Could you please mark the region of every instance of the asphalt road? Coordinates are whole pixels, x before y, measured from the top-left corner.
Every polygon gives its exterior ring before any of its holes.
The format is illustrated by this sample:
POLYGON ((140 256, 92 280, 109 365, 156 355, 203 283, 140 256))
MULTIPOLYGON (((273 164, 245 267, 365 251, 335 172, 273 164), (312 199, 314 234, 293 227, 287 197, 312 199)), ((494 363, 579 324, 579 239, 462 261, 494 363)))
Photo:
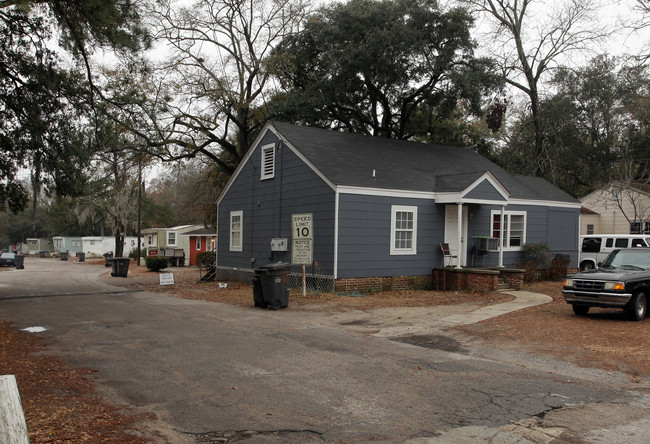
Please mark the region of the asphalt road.
POLYGON ((162 432, 171 443, 218 442, 350 442, 432 443, 447 442, 566 442, 570 440, 610 443, 650 442, 650 400, 645 383, 633 385, 622 375, 580 369, 561 362, 520 355, 504 357, 503 351, 473 350, 472 344, 460 344, 443 328, 431 332, 429 344, 370 335, 320 322, 317 314, 286 310, 275 311, 252 308, 247 308, 175 298, 157 294, 129 291, 119 287, 120 278, 112 278, 109 285, 97 278, 106 269, 89 264, 28 257, 24 269, 0 272, 0 318, 13 322, 17 328, 44 327, 40 334, 53 343, 48 351, 78 366, 96 370, 97 385, 112 401, 156 414, 160 420, 150 426, 162 432))

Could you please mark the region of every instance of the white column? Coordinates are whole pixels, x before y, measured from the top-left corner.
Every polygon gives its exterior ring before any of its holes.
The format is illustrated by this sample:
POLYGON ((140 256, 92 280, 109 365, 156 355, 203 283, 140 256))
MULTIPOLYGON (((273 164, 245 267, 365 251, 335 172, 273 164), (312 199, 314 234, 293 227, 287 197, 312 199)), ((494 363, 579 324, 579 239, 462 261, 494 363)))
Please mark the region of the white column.
POLYGON ((458 211, 457 220, 458 246, 457 261, 457 266, 456 268, 460 269, 463 257, 464 240, 462 236, 463 232, 462 233, 463 212, 463 208, 462 203, 458 203, 457 206, 457 213, 458 211))
POLYGON ((503 268, 503 254, 504 226, 504 210, 505 206, 503 205, 501 206, 500 221, 500 226, 499 247, 499 262, 498 266, 503 268))

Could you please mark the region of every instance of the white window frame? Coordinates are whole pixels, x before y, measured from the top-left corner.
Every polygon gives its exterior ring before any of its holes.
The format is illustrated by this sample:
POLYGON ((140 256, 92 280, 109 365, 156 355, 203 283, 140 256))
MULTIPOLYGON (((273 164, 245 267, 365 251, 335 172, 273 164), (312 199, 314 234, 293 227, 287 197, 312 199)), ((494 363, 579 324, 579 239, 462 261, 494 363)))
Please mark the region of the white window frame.
POLYGON ((402 206, 392 205, 391 210, 390 246, 390 255, 413 255, 417 254, 417 214, 418 206, 402 206), (410 229, 401 227, 398 230, 397 223, 397 213, 412 213, 412 226, 410 229), (411 246, 407 248, 401 248, 396 246, 395 243, 398 237, 397 232, 411 232, 411 246))
MULTIPOLYGON (((527 211, 504 211, 503 215, 506 222, 503 228, 504 240, 502 246, 504 251, 521 251, 522 246, 526 244, 527 218, 527 211), (511 230, 511 216, 523 216, 523 226, 521 240, 521 245, 515 246, 510 246, 511 230)), ((500 210, 494 210, 491 212, 490 223, 490 232, 493 237, 499 237, 500 230, 494 228, 494 217, 502 215, 500 210)))
POLYGON ((151 234, 150 233, 147 237, 147 245, 149 246, 153 245, 153 235, 151 234))
POLYGON ((275 144, 269 144, 261 147, 261 165, 260 169, 261 173, 260 180, 265 180, 274 178, 275 174, 275 144))
POLYGON ((177 246, 177 241, 178 237, 176 231, 168 231, 167 234, 167 246, 169 247, 173 246, 177 246), (174 235, 173 236, 174 239, 173 244, 170 240, 170 235, 174 235))
POLYGON ((230 251, 239 252, 243 251, 243 211, 230 211, 230 251), (239 233, 239 245, 235 245, 233 242, 235 233, 239 233), (236 230, 233 223, 235 218, 239 218, 239 228, 236 230))
POLYGON ((201 251, 202 244, 201 237, 202 236, 196 236, 196 242, 195 247, 196 251, 201 251))

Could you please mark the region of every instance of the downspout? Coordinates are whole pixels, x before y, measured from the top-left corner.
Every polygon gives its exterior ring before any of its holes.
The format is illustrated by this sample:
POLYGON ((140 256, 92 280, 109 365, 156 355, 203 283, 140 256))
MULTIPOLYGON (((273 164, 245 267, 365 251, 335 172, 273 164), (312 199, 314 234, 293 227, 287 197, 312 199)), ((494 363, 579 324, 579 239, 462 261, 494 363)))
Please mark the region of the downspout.
POLYGON ((504 232, 503 230, 505 221, 504 220, 504 213, 505 205, 501 205, 500 221, 500 225, 499 246, 499 262, 498 266, 503 268, 503 246, 504 232))

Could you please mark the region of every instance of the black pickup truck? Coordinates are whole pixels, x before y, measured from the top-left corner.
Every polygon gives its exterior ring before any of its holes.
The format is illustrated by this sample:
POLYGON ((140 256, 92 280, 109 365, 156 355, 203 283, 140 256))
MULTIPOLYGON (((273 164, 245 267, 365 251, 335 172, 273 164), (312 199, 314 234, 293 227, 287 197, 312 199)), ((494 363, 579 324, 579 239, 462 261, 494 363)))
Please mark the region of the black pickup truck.
POLYGON ((591 307, 614 308, 619 308, 627 311, 633 320, 640 321, 645 318, 647 302, 650 292, 650 248, 617 249, 610 253, 597 269, 589 270, 570 275, 565 279, 562 293, 566 302, 572 305, 574 312, 578 315, 586 315, 591 307))

